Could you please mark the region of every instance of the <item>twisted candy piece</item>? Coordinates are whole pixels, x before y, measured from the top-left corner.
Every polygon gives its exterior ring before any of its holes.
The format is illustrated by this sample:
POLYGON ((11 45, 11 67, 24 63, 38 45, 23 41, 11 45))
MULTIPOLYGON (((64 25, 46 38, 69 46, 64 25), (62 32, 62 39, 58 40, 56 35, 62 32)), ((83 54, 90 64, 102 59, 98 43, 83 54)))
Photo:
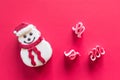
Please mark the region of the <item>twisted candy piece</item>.
POLYGON ((75 60, 77 56, 80 56, 80 53, 75 51, 76 50, 72 49, 68 52, 65 51, 64 53, 65 57, 66 57, 70 60, 75 60))
POLYGON ((93 62, 94 61, 98 58, 100 58, 103 54, 104 56, 105 52, 104 48, 103 48, 98 45, 97 44, 96 48, 94 48, 89 52, 90 58, 93 62))
POLYGON ((78 25, 77 23, 75 27, 72 27, 73 32, 74 31, 78 38, 81 38, 82 33, 85 31, 85 27, 84 27, 82 22, 79 22, 78 25))

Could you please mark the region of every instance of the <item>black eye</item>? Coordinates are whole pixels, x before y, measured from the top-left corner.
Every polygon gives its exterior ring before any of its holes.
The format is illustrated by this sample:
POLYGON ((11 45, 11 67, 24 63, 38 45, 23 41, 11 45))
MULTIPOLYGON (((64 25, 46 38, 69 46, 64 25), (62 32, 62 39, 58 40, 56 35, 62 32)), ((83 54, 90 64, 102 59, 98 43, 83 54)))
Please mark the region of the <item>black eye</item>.
POLYGON ((22 36, 25 38, 28 36, 24 35, 22 36))
POLYGON ((33 33, 29 33, 30 36, 34 34, 33 33))

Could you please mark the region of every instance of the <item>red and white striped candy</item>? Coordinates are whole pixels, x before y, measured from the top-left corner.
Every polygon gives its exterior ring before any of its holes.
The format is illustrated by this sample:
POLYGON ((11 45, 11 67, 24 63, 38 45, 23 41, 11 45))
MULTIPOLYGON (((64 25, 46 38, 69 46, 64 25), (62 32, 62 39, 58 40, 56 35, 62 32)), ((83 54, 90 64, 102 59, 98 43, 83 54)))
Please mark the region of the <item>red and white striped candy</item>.
POLYGON ((68 52, 65 51, 64 53, 65 57, 66 57, 70 60, 75 60, 77 56, 80 56, 80 53, 75 51, 76 50, 72 49, 68 52))
POLYGON ((81 38, 81 36, 85 30, 85 27, 84 27, 82 22, 79 22, 78 25, 77 23, 75 27, 72 27, 73 32, 74 31, 78 38, 81 38))

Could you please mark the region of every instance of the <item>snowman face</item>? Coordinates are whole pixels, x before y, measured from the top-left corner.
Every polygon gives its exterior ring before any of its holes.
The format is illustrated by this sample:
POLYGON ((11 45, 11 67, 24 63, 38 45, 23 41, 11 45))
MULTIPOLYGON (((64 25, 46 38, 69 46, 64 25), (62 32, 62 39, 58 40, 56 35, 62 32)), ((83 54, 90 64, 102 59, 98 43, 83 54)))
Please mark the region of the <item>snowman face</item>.
POLYGON ((38 30, 34 28, 35 29, 33 29, 19 37, 18 36, 18 41, 22 44, 27 45, 32 43, 36 41, 41 35, 41 34, 38 30))

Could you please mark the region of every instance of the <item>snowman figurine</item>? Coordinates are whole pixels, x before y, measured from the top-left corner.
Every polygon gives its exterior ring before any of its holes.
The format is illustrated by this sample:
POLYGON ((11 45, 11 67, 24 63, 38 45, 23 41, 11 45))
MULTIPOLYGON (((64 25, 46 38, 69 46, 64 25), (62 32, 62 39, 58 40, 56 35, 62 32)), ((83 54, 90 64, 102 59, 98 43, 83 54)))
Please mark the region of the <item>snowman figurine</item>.
POLYGON ((51 58, 52 54, 52 49, 49 43, 45 40, 41 34, 41 32, 37 30, 37 28, 32 24, 24 23, 22 23, 16 27, 14 31, 15 34, 18 38, 19 43, 21 48, 20 55, 22 59, 22 60, 24 63, 25 64, 30 67, 36 67, 41 66, 47 63, 47 61, 51 58))

